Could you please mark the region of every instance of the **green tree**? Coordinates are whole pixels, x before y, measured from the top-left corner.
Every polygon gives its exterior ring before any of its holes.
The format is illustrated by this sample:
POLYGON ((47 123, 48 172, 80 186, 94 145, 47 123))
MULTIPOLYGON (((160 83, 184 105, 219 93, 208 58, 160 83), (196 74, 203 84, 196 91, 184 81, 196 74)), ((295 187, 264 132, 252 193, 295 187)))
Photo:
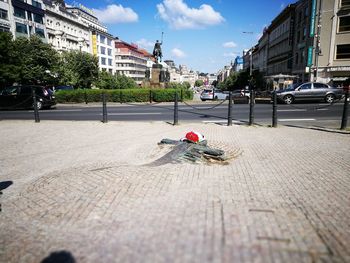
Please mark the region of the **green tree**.
POLYGON ((117 75, 116 78, 116 88, 119 89, 130 89, 137 88, 138 86, 136 82, 131 78, 124 75, 117 75))
POLYGON ((118 84, 116 76, 115 76, 110 73, 106 71, 100 71, 98 77, 98 78, 94 83, 97 88, 104 89, 116 89, 118 84))
POLYGON ((52 81, 53 76, 58 66, 59 61, 59 57, 57 51, 52 48, 49 44, 43 43, 39 37, 33 34, 29 39, 25 38, 18 38, 13 41, 13 51, 12 55, 16 60, 15 67, 17 67, 18 73, 17 79, 16 81, 22 84, 46 84, 52 81))
POLYGON ((66 85, 72 85, 76 88, 91 88, 92 83, 97 80, 99 71, 98 62, 98 58, 95 56, 85 52, 77 51, 70 51, 62 53, 60 67, 58 71, 60 82, 59 84, 66 85))
POLYGON ((196 80, 194 86, 197 87, 203 86, 203 80, 196 80))
POLYGON ((13 56, 13 47, 12 34, 10 33, 4 32, 0 32, 0 87, 3 86, 10 85, 14 82, 15 82, 18 77, 18 72, 17 68, 14 64, 15 59, 13 56))

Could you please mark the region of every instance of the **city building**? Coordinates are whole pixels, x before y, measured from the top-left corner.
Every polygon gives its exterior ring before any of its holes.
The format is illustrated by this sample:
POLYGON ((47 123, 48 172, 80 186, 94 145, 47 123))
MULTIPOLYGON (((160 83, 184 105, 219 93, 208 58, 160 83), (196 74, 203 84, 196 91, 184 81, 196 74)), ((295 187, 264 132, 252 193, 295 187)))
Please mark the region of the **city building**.
POLYGON ((11 12, 10 11, 10 7, 9 0, 0 0, 0 32, 9 32, 11 31, 10 16, 11 12))
POLYGON ((242 70, 243 70, 243 57, 239 56, 238 55, 235 59, 231 69, 231 75, 234 72, 238 72, 242 70))
POLYGON ((90 37, 91 33, 89 29, 89 25, 78 16, 78 15, 68 11, 64 3, 59 3, 56 1, 44 0, 46 16, 46 25, 48 36, 48 41, 56 50, 61 51, 78 50, 86 52, 91 53, 90 49, 91 47, 90 37))
POLYGON ((344 80, 350 76, 350 0, 333 0, 325 1, 309 0, 309 6, 311 5, 311 21, 315 20, 315 25, 311 22, 309 35, 314 37, 314 48, 308 47, 310 57, 308 57, 308 68, 310 66, 311 80, 329 83, 335 86, 341 85, 344 80))
POLYGON ((137 84, 141 85, 143 80, 144 81, 147 68, 147 63, 149 60, 140 49, 135 45, 130 44, 118 39, 115 39, 115 70, 116 74, 121 74, 134 79, 137 84))
POLYGON ((37 35, 43 42, 47 42, 47 35, 45 23, 45 12, 42 0, 29 0, 25 1, 15 0, 11 0, 11 2, 9 1, 0 1, 1 5, 0 4, 1 10, 0 9, 1 17, 1 31, 8 31, 8 25, 10 25, 10 31, 13 35, 14 38, 21 37, 28 37, 31 35, 37 35))

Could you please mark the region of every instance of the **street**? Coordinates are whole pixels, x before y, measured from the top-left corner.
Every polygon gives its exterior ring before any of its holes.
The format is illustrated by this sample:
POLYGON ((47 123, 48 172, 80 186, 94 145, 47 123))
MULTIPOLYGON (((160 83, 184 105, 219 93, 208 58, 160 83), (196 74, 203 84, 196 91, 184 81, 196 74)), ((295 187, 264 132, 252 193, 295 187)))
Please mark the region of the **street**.
MULTIPOLYGON (((343 103, 339 102, 332 105, 324 103, 292 104, 293 105, 278 104, 277 113, 279 125, 314 126, 329 128, 339 128, 343 109, 343 103)), ((172 103, 132 104, 107 103, 107 107, 108 121, 157 121, 174 122, 174 106, 172 103)), ((227 123, 228 109, 228 101, 218 105, 221 102, 206 102, 202 103, 198 102, 179 103, 179 123, 184 122, 193 122, 206 123, 210 122, 219 123, 227 123)), ((67 120, 82 121, 93 120, 97 121, 102 120, 102 104, 93 103, 91 104, 58 104, 55 108, 47 110, 43 110, 39 112, 41 120, 67 120)), ((262 125, 270 125, 272 121, 272 104, 256 104, 254 108, 254 123, 262 125)), ((27 120, 34 119, 34 114, 33 110, 19 110, 9 111, 0 111, 0 120, 27 120)), ((232 113, 233 123, 246 123, 249 118, 249 104, 234 104, 232 108, 232 113)))

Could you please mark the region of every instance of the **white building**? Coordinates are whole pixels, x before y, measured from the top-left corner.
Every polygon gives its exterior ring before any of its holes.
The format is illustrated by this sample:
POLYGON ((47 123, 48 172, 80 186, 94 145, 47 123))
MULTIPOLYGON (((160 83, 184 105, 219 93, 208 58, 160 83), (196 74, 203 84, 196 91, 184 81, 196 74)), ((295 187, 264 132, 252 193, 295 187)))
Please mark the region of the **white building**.
POLYGON ((115 43, 115 66, 116 74, 126 75, 125 76, 133 78, 137 84, 141 85, 142 82, 145 78, 145 74, 147 69, 147 65, 148 59, 142 51, 138 49, 136 45, 129 44, 116 38, 115 43))
POLYGON ((10 16, 11 12, 10 11, 10 7, 9 0, 1 0, 0 3, 0 32, 9 32, 11 31, 10 16))
POLYGON ((90 48, 91 48, 90 35, 89 25, 78 16, 72 13, 67 11, 66 7, 49 0, 45 0, 46 14, 46 25, 48 36, 48 41, 55 49, 59 51, 78 50, 91 53, 90 48))

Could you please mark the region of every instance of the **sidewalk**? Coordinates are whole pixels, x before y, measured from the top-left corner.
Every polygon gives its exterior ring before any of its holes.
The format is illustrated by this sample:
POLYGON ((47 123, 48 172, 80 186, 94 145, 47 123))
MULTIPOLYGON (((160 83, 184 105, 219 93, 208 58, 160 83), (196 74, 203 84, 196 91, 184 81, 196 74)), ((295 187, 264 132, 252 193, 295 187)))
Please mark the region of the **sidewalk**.
POLYGON ((313 130, 287 127, 271 128, 234 125, 230 127, 213 124, 184 124, 174 126, 161 122, 110 122, 106 124, 95 122, 43 121, 37 124, 31 121, 0 121, 0 182, 13 181, 12 185, 2 191, 0 198, 2 209, 0 213, 0 262, 41 262, 52 253, 59 252, 51 257, 65 257, 73 262, 350 262, 350 135, 313 130), (206 136, 211 146, 222 149, 233 154, 234 158, 224 165, 214 164, 168 163, 158 166, 148 165, 170 151, 167 147, 161 147, 156 144, 163 138, 178 139, 190 130, 199 131, 206 136))

